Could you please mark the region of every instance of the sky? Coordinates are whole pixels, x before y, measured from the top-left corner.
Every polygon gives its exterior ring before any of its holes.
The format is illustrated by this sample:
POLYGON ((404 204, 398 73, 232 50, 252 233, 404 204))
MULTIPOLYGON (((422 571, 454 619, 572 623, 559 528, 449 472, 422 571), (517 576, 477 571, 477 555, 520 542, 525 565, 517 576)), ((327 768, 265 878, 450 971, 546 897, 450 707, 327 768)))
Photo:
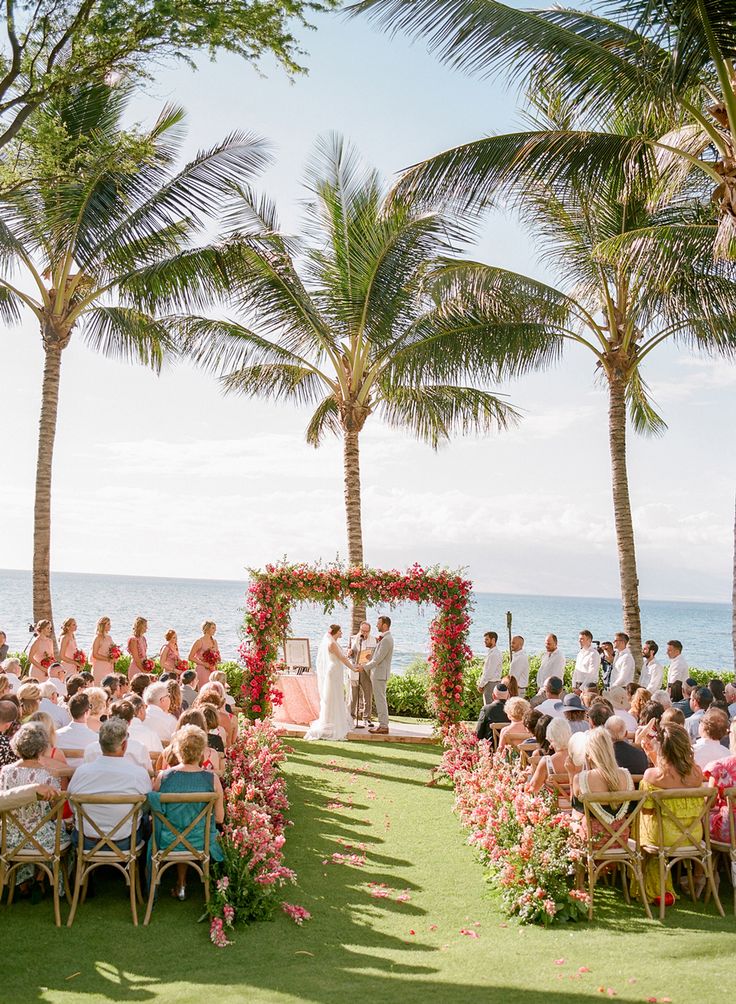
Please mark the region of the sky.
MULTIPOLYGON (((54 474, 52 568, 65 571, 239 579, 248 568, 287 556, 292 560, 328 560, 346 555, 340 442, 330 441, 316 451, 303 442, 308 413, 290 405, 223 397, 214 378, 183 363, 158 375, 96 356, 76 337, 64 355, 54 474)), ((467 567, 478 589, 498 592, 617 596, 618 570, 612 514, 604 389, 596 383, 589 353, 572 349, 556 368, 499 389, 525 414, 517 430, 484 438, 458 438, 437 452, 370 419, 361 440, 365 561, 378 567, 404 567, 415 562, 467 567)), ((303 169, 318 136, 332 130, 344 134, 387 178, 443 148, 520 125, 516 96, 495 82, 473 80, 440 65, 421 45, 390 38, 363 21, 331 15, 317 18, 317 31, 302 33, 309 74, 293 81, 268 61, 260 72, 231 56, 201 64, 198 74, 182 67, 163 69, 131 108, 131 118, 149 124, 166 100, 187 108, 187 157, 237 129, 252 131, 270 140, 276 160, 255 186, 275 197, 284 227, 295 232, 300 220, 303 169)), ((728 602, 732 567, 736 367, 664 347, 650 356, 646 377, 670 428, 660 440, 630 438, 630 474, 642 597, 728 602)), ((42 357, 39 334, 28 317, 21 326, 2 331, 0 567, 29 568, 32 555, 32 514, 42 357)), ((473 257, 552 280, 536 257, 534 237, 501 212, 488 216, 473 257)))

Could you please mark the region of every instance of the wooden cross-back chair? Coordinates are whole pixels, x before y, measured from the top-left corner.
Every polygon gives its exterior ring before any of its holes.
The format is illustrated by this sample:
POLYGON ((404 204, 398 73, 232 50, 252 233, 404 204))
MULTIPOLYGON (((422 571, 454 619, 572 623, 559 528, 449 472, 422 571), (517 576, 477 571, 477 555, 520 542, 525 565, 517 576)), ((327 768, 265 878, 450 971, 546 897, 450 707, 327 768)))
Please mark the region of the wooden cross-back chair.
POLYGON ((489 738, 494 751, 498 750, 500 732, 509 724, 508 722, 500 723, 495 722, 490 724, 490 734, 489 738))
POLYGON ((593 899, 595 886, 599 877, 613 866, 621 869, 625 903, 630 904, 627 876, 627 869, 632 873, 639 888, 647 916, 651 920, 651 912, 645 892, 643 869, 643 854, 639 838, 639 817, 648 794, 643 791, 586 793, 581 796, 584 808, 585 820, 586 866, 589 898, 589 921, 593 916, 593 899), (623 803, 629 806, 625 815, 616 820, 611 820, 607 809, 618 810, 623 803))
POLYGON ((157 888, 165 871, 172 866, 185 863, 193 868, 199 875, 204 887, 205 903, 210 901, 210 860, 211 850, 210 841, 212 817, 217 797, 216 792, 192 792, 188 793, 160 793, 150 802, 153 827, 151 842, 149 888, 148 903, 143 926, 149 925, 157 888), (198 804, 202 807, 185 827, 179 829, 165 812, 165 806, 171 804, 198 804), (202 827, 202 848, 193 845, 194 830, 202 827), (160 846, 160 837, 165 831, 170 838, 166 846, 160 846))
POLYGON ((80 898, 84 901, 90 874, 97 868, 104 866, 113 867, 123 875, 130 892, 130 901, 133 924, 138 925, 137 902, 143 903, 140 887, 137 856, 144 847, 144 841, 138 839, 138 827, 142 810, 147 800, 147 795, 90 794, 69 796, 69 800, 75 813, 78 838, 76 850, 77 855, 73 898, 67 926, 72 926, 80 898), (115 805, 129 807, 123 816, 109 832, 104 832, 89 813, 88 806, 115 805), (130 833, 129 849, 122 849, 116 841, 124 842, 126 832, 130 833), (89 831, 86 839, 94 841, 94 845, 85 850, 85 828, 89 831))
POLYGON ((692 865, 699 864, 703 869, 708 887, 720 914, 725 916, 715 884, 710 836, 710 810, 716 796, 716 790, 708 787, 699 788, 661 789, 647 793, 655 812, 657 835, 657 844, 643 845, 644 852, 657 858, 659 868, 660 888, 660 920, 665 918, 666 875, 678 864, 682 864, 687 868, 691 897, 695 899, 692 865), (670 806, 671 801, 685 799, 693 802, 693 817, 688 820, 681 819, 670 806), (665 827, 671 827, 676 835, 673 839, 666 840, 664 835, 665 827))
POLYGON ((69 896, 69 879, 66 864, 66 857, 69 850, 69 844, 62 845, 65 834, 62 817, 65 801, 62 797, 50 804, 37 821, 27 825, 22 820, 23 808, 7 809, 0 814, 0 892, 8 884, 8 905, 12 904, 15 887, 15 874, 19 868, 28 865, 41 869, 48 878, 53 890, 54 917, 56 926, 61 926, 60 899, 60 875, 64 876, 66 892, 69 896), (40 841, 40 830, 50 823, 54 825, 54 850, 47 850, 40 841))
POLYGON ((731 787, 724 792, 728 814, 729 826, 729 841, 718 841, 711 838, 711 847, 715 854, 725 857, 728 865, 727 869, 733 888, 733 899, 734 913, 736 914, 736 796, 736 787, 731 787))

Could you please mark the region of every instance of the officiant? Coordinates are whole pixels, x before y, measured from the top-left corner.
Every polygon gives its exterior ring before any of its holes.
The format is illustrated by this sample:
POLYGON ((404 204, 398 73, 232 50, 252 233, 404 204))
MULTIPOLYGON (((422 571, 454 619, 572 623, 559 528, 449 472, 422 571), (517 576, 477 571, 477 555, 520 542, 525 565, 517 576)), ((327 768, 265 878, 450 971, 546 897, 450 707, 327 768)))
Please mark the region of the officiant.
POLYGON ((362 668, 372 657, 377 644, 376 638, 371 635, 371 624, 364 621, 360 626, 358 633, 352 637, 349 652, 349 657, 358 668, 350 673, 351 693, 351 715, 354 720, 356 729, 372 725, 371 715, 372 705, 372 686, 370 672, 362 668))

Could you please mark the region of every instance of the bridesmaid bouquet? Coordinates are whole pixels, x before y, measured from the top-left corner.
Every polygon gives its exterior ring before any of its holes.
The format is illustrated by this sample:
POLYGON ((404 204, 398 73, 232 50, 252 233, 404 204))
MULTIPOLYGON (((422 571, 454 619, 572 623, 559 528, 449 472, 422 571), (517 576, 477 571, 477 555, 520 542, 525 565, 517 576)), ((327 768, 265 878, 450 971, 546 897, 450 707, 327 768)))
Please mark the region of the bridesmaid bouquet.
POLYGON ((214 669, 220 661, 220 653, 215 649, 208 649, 201 653, 201 661, 208 665, 214 669))
POLYGON ((86 653, 82 650, 77 649, 74 653, 73 658, 74 663, 80 668, 84 667, 87 663, 87 657, 86 653))
POLYGON ((175 668, 178 672, 182 673, 190 669, 190 665, 189 661, 183 659, 179 659, 175 664, 175 668))
POLYGON ((155 665, 154 660, 149 658, 145 658, 142 662, 143 669, 146 674, 152 673, 155 669, 155 665))
POLYGON ((108 656, 108 660, 114 662, 121 658, 122 654, 122 650, 120 646, 114 643, 110 645, 108 656))
POLYGON ((54 661, 53 657, 47 655, 40 660, 40 665, 47 671, 54 661))

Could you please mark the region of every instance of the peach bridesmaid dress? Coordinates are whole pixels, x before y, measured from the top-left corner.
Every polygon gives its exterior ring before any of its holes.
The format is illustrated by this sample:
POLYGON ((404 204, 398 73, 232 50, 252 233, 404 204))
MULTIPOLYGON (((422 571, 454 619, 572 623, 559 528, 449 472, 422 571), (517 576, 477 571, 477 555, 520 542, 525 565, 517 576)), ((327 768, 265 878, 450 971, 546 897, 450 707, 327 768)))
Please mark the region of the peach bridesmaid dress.
MULTIPOLYGON (((111 675, 115 672, 114 666, 114 662, 108 659, 104 659, 92 657, 91 662, 95 685, 100 686, 104 678, 111 675)), ((106 651, 108 655, 113 642, 111 635, 104 635, 101 647, 102 651, 106 651)))
MULTIPOLYGON (((34 642, 31 650, 35 658, 40 661, 47 656, 54 660, 54 648, 53 639, 45 637, 38 637, 34 642)), ((48 678, 48 674, 38 670, 36 666, 32 666, 29 674, 31 678, 39 682, 45 682, 48 678)))
POLYGON ((61 663, 67 678, 78 673, 81 667, 76 664, 73 659, 74 654, 78 649, 75 633, 70 633, 62 638, 60 645, 59 660, 61 663))

